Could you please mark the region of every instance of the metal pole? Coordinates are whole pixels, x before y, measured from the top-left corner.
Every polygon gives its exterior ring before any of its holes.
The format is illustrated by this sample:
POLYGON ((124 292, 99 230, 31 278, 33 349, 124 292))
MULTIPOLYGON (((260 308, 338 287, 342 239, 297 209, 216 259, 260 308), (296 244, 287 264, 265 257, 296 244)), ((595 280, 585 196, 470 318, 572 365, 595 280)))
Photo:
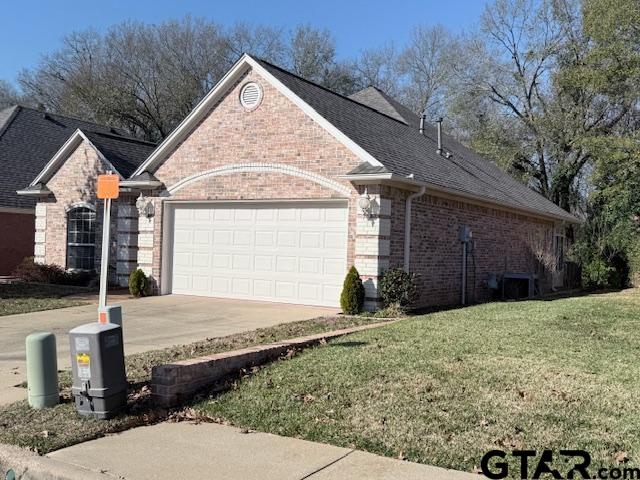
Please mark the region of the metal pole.
POLYGON ((462 243, 463 248, 462 257, 462 283, 461 300, 461 304, 464 306, 466 303, 466 294, 467 272, 467 241, 462 243))
POLYGON ((104 200, 104 215, 103 220, 102 243, 100 274, 99 309, 106 307, 107 293, 108 270, 109 260, 109 249, 110 227, 111 197, 104 200))

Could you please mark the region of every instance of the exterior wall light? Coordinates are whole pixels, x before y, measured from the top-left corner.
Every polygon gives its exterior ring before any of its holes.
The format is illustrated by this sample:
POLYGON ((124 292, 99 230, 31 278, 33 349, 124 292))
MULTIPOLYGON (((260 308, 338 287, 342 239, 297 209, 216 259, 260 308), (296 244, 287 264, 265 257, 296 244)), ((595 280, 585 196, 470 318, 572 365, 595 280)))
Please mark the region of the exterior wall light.
POLYGON ((367 219, 373 219, 379 211, 379 207, 375 199, 372 199, 365 188, 365 190, 358 200, 358 206, 363 214, 367 219))
POLYGON ((143 216, 147 218, 150 218, 154 216, 154 206, 151 200, 145 197, 141 192, 136 202, 136 207, 140 216, 143 216))

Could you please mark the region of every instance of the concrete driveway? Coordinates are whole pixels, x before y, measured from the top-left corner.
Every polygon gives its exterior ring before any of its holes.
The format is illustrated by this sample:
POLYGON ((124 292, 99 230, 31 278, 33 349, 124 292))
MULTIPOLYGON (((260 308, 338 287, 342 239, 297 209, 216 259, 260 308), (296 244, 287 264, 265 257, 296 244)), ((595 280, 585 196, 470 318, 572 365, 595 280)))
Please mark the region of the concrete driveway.
MULTIPOLYGON (((118 299, 117 304, 122 305, 125 348, 125 353, 129 354, 198 341, 211 337, 223 336, 278 324, 308 319, 337 313, 336 309, 295 305, 177 295, 168 295, 138 299, 118 299)), ((0 404, 8 403, 26 397, 26 389, 14 387, 26 379, 24 342, 27 335, 39 331, 53 332, 57 336, 58 358, 58 369, 66 369, 70 367, 68 337, 68 331, 73 327, 97 320, 97 305, 93 303, 84 306, 0 317, 0 404)))

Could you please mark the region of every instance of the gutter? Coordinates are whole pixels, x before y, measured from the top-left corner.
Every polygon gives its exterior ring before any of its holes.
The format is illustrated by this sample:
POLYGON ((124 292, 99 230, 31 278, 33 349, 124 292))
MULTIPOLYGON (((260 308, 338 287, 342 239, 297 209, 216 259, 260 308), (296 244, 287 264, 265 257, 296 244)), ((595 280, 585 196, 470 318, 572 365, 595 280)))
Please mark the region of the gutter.
POLYGON ((513 212, 518 212, 530 216, 555 221, 562 221, 577 224, 583 223, 580 219, 567 212, 566 216, 562 216, 529 208, 525 206, 517 206, 457 190, 440 186, 432 183, 419 181, 412 178, 390 173, 381 173, 379 174, 349 174, 338 176, 341 178, 362 184, 371 183, 384 183, 392 185, 402 185, 406 187, 413 187, 414 191, 418 188, 425 186, 435 194, 440 193, 446 195, 450 195, 459 199, 476 201, 490 207, 495 206, 513 212))
POLYGON ((161 181, 143 180, 138 181, 134 180, 124 180, 120 182, 120 186, 124 188, 129 188, 150 190, 154 190, 161 187, 163 184, 161 181))
POLYGON ((422 196, 426 191, 426 185, 422 185, 419 191, 411 194, 407 198, 405 204, 405 227, 404 231, 405 235, 404 240, 404 269, 408 274, 410 269, 411 237, 411 208, 413 199, 422 196))

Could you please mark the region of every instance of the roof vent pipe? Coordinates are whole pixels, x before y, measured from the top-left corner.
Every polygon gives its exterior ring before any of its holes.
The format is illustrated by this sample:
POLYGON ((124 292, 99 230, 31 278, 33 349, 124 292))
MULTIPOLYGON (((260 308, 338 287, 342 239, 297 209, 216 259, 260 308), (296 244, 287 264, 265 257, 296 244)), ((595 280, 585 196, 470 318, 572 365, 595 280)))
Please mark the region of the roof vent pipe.
POLYGON ((426 118, 426 115, 423 113, 420 118, 420 124, 419 131, 421 135, 424 135, 424 126, 426 118))
POLYGON ((437 152, 440 156, 443 152, 442 147, 442 124, 443 118, 439 117, 436 122, 437 124, 437 152))

